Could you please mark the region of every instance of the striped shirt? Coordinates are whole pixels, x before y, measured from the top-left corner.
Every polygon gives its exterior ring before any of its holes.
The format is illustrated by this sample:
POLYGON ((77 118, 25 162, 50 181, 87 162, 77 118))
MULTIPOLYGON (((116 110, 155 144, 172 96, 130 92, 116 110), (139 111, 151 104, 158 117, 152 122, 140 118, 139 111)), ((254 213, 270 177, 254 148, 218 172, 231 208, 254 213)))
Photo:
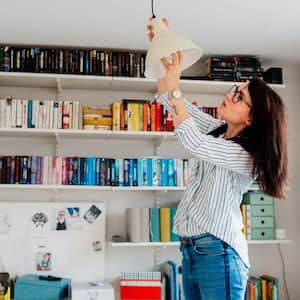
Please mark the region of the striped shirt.
MULTIPOLYGON (((195 159, 195 163, 191 171, 191 174, 186 189, 180 202, 175 217, 173 231, 183 237, 188 237, 208 232, 230 245, 239 255, 247 266, 250 266, 248 255, 248 245, 242 230, 243 226, 242 215, 240 208, 243 194, 246 192, 254 180, 252 174, 253 160, 249 153, 242 148, 239 144, 221 137, 213 137, 207 133, 225 123, 214 118, 207 114, 200 111, 196 106, 185 100, 190 117, 185 120, 175 129, 175 133, 179 142, 195 159)), ((171 108, 168 99, 168 94, 165 93, 157 96, 157 101, 163 104, 170 111, 171 108)))

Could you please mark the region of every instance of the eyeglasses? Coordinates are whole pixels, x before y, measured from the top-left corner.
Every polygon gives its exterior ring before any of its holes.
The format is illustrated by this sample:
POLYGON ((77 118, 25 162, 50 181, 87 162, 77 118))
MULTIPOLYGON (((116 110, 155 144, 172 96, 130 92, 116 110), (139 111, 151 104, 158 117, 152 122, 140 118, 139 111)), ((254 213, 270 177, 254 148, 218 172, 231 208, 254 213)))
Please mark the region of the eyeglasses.
POLYGON ((233 103, 243 102, 242 101, 251 109, 253 108, 252 105, 249 104, 244 98, 244 97, 240 91, 238 91, 238 86, 236 85, 234 85, 230 88, 229 93, 233 95, 231 100, 232 100, 233 103))

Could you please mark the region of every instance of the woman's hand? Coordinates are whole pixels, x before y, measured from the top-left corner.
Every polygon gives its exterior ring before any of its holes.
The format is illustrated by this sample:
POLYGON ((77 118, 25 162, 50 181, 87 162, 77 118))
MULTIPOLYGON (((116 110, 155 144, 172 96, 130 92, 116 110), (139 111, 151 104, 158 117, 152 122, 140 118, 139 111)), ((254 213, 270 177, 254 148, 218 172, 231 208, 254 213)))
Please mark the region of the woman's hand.
POLYGON ((185 120, 190 117, 190 115, 187 110, 186 107, 185 103, 183 99, 179 99, 172 98, 169 102, 172 108, 171 114, 173 121, 174 127, 176 128, 185 120))
MULTIPOLYGON (((183 57, 181 51, 177 51, 179 52, 173 53, 171 55, 171 61, 170 63, 166 57, 165 57, 161 59, 161 61, 165 70, 165 77, 158 79, 157 85, 158 87, 158 91, 160 94, 165 92, 169 92, 170 93, 177 89, 179 89, 179 82, 181 75, 182 69, 183 57)), ((153 27, 150 25, 148 25, 147 28, 149 31, 149 39, 151 42, 154 36, 153 27)), ((169 27, 169 23, 168 23, 167 19, 164 18, 162 19, 166 26, 169 27)), ((150 18, 150 22, 151 20, 153 18, 150 18)))

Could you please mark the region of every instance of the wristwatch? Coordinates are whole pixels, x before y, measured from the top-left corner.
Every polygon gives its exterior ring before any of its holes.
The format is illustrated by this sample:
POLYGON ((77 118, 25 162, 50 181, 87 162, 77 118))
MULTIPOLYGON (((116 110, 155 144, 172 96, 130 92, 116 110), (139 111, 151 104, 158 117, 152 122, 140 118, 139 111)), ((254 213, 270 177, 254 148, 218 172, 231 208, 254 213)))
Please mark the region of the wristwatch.
POLYGON ((173 92, 169 93, 168 94, 168 99, 170 100, 172 98, 180 99, 182 96, 182 92, 179 90, 174 90, 173 92))

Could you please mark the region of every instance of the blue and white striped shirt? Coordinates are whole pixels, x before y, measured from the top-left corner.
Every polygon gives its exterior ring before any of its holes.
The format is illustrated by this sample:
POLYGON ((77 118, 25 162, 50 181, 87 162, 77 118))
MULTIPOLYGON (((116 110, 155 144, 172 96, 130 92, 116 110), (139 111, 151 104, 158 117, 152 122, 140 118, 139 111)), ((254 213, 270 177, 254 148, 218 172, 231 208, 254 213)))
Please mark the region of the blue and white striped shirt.
MULTIPOLYGON (((242 200, 242 196, 248 189, 254 180, 252 174, 253 160, 249 153, 242 148, 239 144, 221 137, 213 137, 207 133, 225 123, 214 118, 207 114, 200 111, 196 106, 185 100, 187 109, 191 117, 183 121, 175 130, 176 135, 180 144, 190 153, 195 157, 195 163, 192 169, 190 178, 182 199, 179 204, 175 218, 173 231, 183 237, 187 237, 208 232, 227 243, 238 253, 247 266, 250 266, 248 255, 248 246, 245 237, 242 232, 243 224, 240 206, 242 200)), ((167 92, 158 96, 157 100, 164 105, 170 110, 167 92)))

